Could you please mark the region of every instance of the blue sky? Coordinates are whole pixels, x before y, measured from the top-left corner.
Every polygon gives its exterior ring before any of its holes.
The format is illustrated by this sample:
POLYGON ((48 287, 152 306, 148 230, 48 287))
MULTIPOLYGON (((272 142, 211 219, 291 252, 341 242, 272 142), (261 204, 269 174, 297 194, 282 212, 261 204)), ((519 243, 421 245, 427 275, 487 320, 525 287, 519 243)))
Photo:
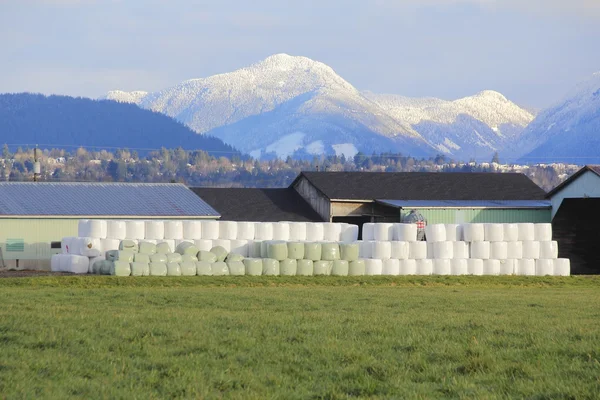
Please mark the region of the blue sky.
POLYGON ((412 96, 433 96, 451 100, 486 89, 498 90, 519 104, 536 107, 546 107, 559 99, 575 84, 600 69, 600 0, 302 0, 218 0, 0 0, 0 92, 27 91, 97 97, 111 89, 156 91, 185 80, 235 70, 277 53, 306 56, 326 63, 358 89, 412 96))

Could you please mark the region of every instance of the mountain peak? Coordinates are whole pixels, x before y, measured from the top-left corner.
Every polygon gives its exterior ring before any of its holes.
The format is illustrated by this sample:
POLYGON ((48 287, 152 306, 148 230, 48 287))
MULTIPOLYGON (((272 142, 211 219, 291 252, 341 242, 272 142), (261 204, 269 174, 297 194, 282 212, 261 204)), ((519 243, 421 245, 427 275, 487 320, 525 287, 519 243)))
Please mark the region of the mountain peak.
POLYGON ((328 73, 335 73, 332 68, 323 63, 311 59, 303 56, 294 56, 284 53, 279 53, 270 56, 259 62, 254 64, 250 68, 252 69, 282 71, 288 71, 297 69, 326 71, 328 73))
POLYGON ((508 101, 508 100, 505 96, 498 92, 493 90, 484 90, 479 92, 473 96, 471 97, 476 97, 487 98, 502 101, 508 101))

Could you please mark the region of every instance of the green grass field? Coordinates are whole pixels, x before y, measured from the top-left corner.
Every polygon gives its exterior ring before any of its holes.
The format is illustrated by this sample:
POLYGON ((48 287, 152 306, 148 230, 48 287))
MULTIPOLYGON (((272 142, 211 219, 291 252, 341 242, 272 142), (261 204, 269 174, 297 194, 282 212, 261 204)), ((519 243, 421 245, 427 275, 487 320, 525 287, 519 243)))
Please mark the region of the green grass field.
POLYGON ((306 399, 369 398, 476 398, 597 399, 600 392, 600 278, 579 277, 557 278, 514 277, 439 277, 279 278, 275 277, 173 278, 123 278, 86 276, 0 279, 0 398, 257 398, 306 399))

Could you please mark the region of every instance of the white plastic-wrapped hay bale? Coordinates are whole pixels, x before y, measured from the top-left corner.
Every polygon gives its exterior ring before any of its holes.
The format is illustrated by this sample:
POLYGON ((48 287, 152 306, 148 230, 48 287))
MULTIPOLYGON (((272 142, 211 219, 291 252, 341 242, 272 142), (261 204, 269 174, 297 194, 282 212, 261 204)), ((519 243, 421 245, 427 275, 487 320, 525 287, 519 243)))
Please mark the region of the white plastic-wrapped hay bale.
POLYGON ((71 242, 73 241, 74 237, 63 237, 61 241, 61 253, 64 254, 69 254, 72 249, 71 248, 71 242))
POLYGON ((210 249, 214 247, 214 245, 213 240, 209 239, 195 239, 197 240, 193 240, 194 245, 200 250, 203 251, 210 251, 210 249))
POLYGON ((273 223, 267 222, 256 222, 255 225, 255 240, 264 241, 273 240, 273 223))
POLYGON ((297 260, 297 276, 312 276, 314 271, 313 261, 311 260, 303 259, 301 260, 297 260))
POLYGON ((552 259, 537 259, 535 269, 536 267, 536 276, 550 276, 554 275, 554 260, 552 259))
POLYGON ((175 262, 170 262, 168 263, 167 264, 167 276, 181 276, 181 271, 180 264, 175 262))
POLYGON ((432 259, 434 259, 434 252, 433 243, 435 242, 427 242, 427 258, 432 259))
POLYGON ((507 251, 508 259, 519 259, 523 258, 523 243, 520 241, 510 241, 512 242, 507 242, 507 251))
POLYGON ((427 259, 427 242, 421 241, 416 241, 414 242, 410 242, 409 245, 409 259, 419 260, 422 259, 427 259))
POLYGON ((412 259, 406 259, 402 260, 399 260, 400 265, 400 269, 399 274, 402 275, 416 275, 417 273, 417 261, 412 259))
POLYGON ((277 260, 270 258, 265 258, 262 260, 263 268, 262 274, 268 276, 279 276, 280 272, 280 262, 277 260))
POLYGON ((300 242, 289 242, 287 243, 288 249, 288 258, 297 260, 300 259, 304 259, 305 247, 304 243, 300 242))
POLYGON ((130 263, 122 261, 115 261, 111 262, 108 262, 111 264, 108 264, 109 268, 109 274, 115 276, 130 276, 131 274, 131 267, 130 263))
POLYGON ((256 222, 240 221, 237 224, 237 234, 236 239, 241 240, 254 240, 255 236, 255 228, 256 222))
POLYGON ((404 260, 409 258, 409 242, 405 241, 392 241, 391 244, 391 258, 393 259, 404 260))
POLYGON ((319 261, 314 261, 313 264, 313 275, 316 276, 327 276, 331 275, 331 273, 333 266, 333 261, 329 261, 321 260, 319 261))
POLYGON ((504 259, 500 260, 500 268, 499 275, 515 275, 517 267, 517 260, 513 259, 504 259))
POLYGON ((229 275, 229 269, 227 265, 224 261, 217 261, 219 262, 212 263, 211 266, 212 275, 215 276, 225 276, 229 275))
POLYGON ((332 268, 331 275, 334 276, 348 276, 349 272, 349 261, 345 260, 336 260, 332 262, 332 268))
POLYGON ((106 259, 104 255, 100 255, 100 256, 89 258, 88 269, 88 273, 92 274, 93 273, 94 265, 97 262, 106 261, 106 259))
POLYGON ((374 231, 373 233, 375 241, 389 241, 393 240, 394 236, 394 223, 376 223, 374 226, 374 231))
POLYGON ((485 241, 485 228, 484 224, 478 223, 471 223, 467 224, 462 225, 464 241, 471 242, 476 242, 485 241))
POLYGON ((434 259, 433 262, 433 275, 450 275, 451 273, 451 264, 450 259, 434 259))
POLYGON ((229 275, 234 276, 241 276, 245 275, 245 267, 243 262, 241 261, 227 261, 227 265, 229 270, 229 275))
POLYGON ((78 237, 84 237, 107 238, 107 220, 87 219, 83 219, 78 221, 78 237))
POLYGON ((441 242, 446 241, 446 232, 444 224, 433 224, 425 226, 425 233, 427 242, 441 242))
POLYGON ((180 239, 184 239, 183 230, 183 222, 180 220, 167 220, 163 222, 164 228, 164 239, 173 240, 180 239))
POLYGON ((168 259, 167 254, 160 253, 151 254, 149 258, 151 263, 168 263, 168 259))
POLYGON ((199 261, 197 257, 198 256, 196 256, 189 254, 183 254, 185 255, 181 255, 181 263, 186 262, 195 262, 199 261))
POLYGON ((211 249, 210 253, 215 254, 217 258, 217 262, 221 262, 225 260, 228 254, 227 250, 221 246, 216 246, 211 249))
POLYGON ((433 260, 431 259, 418 259, 416 260, 417 268, 417 275, 432 275, 433 273, 433 260))
POLYGON ((116 239, 121 240, 126 238, 126 222, 122 220, 107 220, 107 230, 106 239, 116 239))
POLYGON ((273 240, 264 240, 266 241, 261 241, 260 258, 268 258, 268 247, 271 241, 273 240))
MULTIPOLYGON (((196 275, 199 276, 212 276, 213 274, 212 267, 212 263, 207 261, 202 261, 200 260, 196 262, 196 275)), ((179 265, 180 276, 181 274, 181 269, 179 265)))
POLYGON ((275 222, 277 223, 273 223, 273 238, 274 240, 285 241, 289 240, 290 236, 290 228, 289 223, 283 222, 275 222))
POLYGON ((479 276, 483 275, 483 266, 484 264, 482 259, 474 259, 472 258, 467 260, 467 264, 468 274, 471 275, 479 276))
POLYGON ((349 266, 348 275, 351 276, 364 276, 366 273, 366 267, 365 260, 363 259, 359 259, 354 261, 349 262, 349 266))
POLYGON ((342 243, 339 245, 340 249, 340 259, 348 261, 354 261, 360 258, 360 247, 358 243, 354 242, 355 243, 342 243))
POLYGON ((500 271, 500 260, 492 259, 486 259, 484 260, 483 261, 483 275, 499 275, 500 271))
POLYGON ((261 258, 261 247, 262 241, 252 240, 248 242, 248 257, 251 258, 261 258))
POLYGON ((395 223, 393 228, 394 234, 394 240, 398 241, 411 242, 415 242, 417 239, 417 225, 415 224, 395 223))
POLYGON ((62 258, 66 254, 55 254, 51 256, 50 263, 50 267, 52 272, 61 272, 62 268, 62 258))
POLYGON ((321 245, 321 260, 326 261, 334 261, 340 259, 340 250, 338 242, 322 242, 321 245))
MULTIPOLYGON (((200 225, 201 225, 200 232, 202 236, 198 238, 214 240, 219 238, 220 232, 219 233, 220 226, 220 222, 215 220, 203 220, 200 225)), ((185 229, 184 234, 185 236, 185 229)))
POLYGON ((446 241, 454 242, 463 240, 463 236, 462 227, 460 224, 445 224, 446 237, 446 241))
POLYGON ((506 242, 491 242, 490 245, 490 258, 493 259, 506 260, 508 257, 508 243, 506 242))
POLYGON ((145 239, 145 222, 142 220, 125 220, 126 228, 126 239, 135 240, 145 239))
POLYGON ((372 251, 371 258, 374 259, 385 260, 391 258, 391 242, 387 241, 372 241, 372 251))
POLYGON ((457 242, 453 242, 453 258, 456 259, 468 259, 470 256, 469 242, 460 241, 455 241, 457 242))
POLYGON ((139 242, 138 247, 138 252, 141 253, 150 255, 156 253, 157 247, 156 249, 156 244, 150 241, 146 240, 143 240, 139 242))
POLYGON ((182 243, 189 243, 194 244, 194 240, 193 240, 178 239, 174 240, 175 245, 175 249, 182 243))
POLYGON ((117 250, 119 249, 120 241, 119 239, 112 239, 107 238, 103 239, 100 239, 102 251, 104 252, 112 250, 117 250))
POLYGON ((308 241, 315 242, 324 240, 324 228, 323 223, 307 223, 306 226, 306 240, 308 241))
POLYGON ((107 260, 114 261, 124 261, 129 263, 134 261, 134 257, 136 253, 126 250, 120 250, 116 251, 110 251, 106 252, 105 257, 107 260))
POLYGON ((451 275, 468 275, 468 266, 467 259, 453 259, 450 261, 451 265, 450 264, 451 271, 451 275))
POLYGON ((286 259, 281 261, 280 262, 280 276, 296 276, 297 270, 297 260, 295 259, 286 259))
POLYGON ((322 256, 322 243, 312 242, 308 242, 304 243, 304 259, 315 261, 321 260, 322 256))
POLYGON ((242 256, 247 257, 249 253, 248 248, 248 241, 246 240, 241 240, 235 239, 237 240, 231 240, 230 243, 230 253, 238 254, 242 256))
POLYGON ((174 262, 179 263, 183 262, 183 258, 181 254, 177 253, 168 253, 167 256, 168 263, 174 262))
POLYGON ((149 265, 149 275, 152 276, 167 276, 167 264, 162 262, 151 262, 149 265))
POLYGON ((380 259, 365 259, 365 265, 366 269, 365 271, 365 275, 371 276, 376 275, 381 275, 383 271, 383 261, 380 259))
POLYGON ((213 263, 219 261, 217 256, 216 254, 209 251, 204 251, 202 250, 197 253, 197 257, 199 261, 205 261, 211 263, 213 263))
POLYGON ((324 232, 323 239, 325 241, 333 241, 337 242, 340 241, 341 229, 342 228, 341 224, 335 223, 323 223, 324 232))
POLYGON ((552 241, 552 225, 549 223, 536 223, 534 226, 534 231, 535 239, 533 240, 542 242, 545 241, 552 241))
POLYGON ((79 237, 78 240, 78 244, 79 254, 83 256, 90 257, 95 257, 99 256, 104 253, 102 247, 101 239, 97 238, 87 237, 79 237))
POLYGON ((523 250, 523 258, 526 259, 539 259, 540 257, 540 242, 538 241, 524 241, 522 242, 523 250))
POLYGON ((504 228, 503 224, 495 223, 484 223, 485 237, 485 241, 491 242, 495 242, 504 241, 504 228))
POLYGON ((554 271, 553 275, 556 276, 570 276, 570 260, 565 258, 561 258, 554 260, 554 271))
POLYGON ((145 236, 144 234, 145 239, 157 240, 164 239, 164 222, 161 220, 148 220, 144 221, 145 225, 145 236))
POLYGON ((289 238, 290 241, 305 241, 307 237, 307 226, 305 222, 290 222, 289 225, 289 229, 290 233, 289 238))
POLYGON ((199 250, 194 244, 190 242, 185 241, 180 243, 177 247, 175 252, 183 256, 184 255, 190 255, 195 256, 198 254, 199 250))
POLYGON ((372 258, 372 255, 373 241, 367 241, 363 240, 357 242, 359 246, 359 257, 362 258, 366 259, 368 258, 372 258))
POLYGON ((169 239, 163 239, 161 240, 157 240, 156 249, 156 253, 166 254, 174 252, 175 248, 175 240, 169 239))
POLYGON ((375 239, 375 233, 374 235, 375 227, 376 223, 364 223, 362 227, 362 240, 365 241, 374 241, 375 239))
POLYGON ((185 261, 185 258, 184 259, 180 264, 181 274, 183 276, 193 276, 197 275, 197 268, 196 264, 199 260, 195 260, 185 261))
POLYGON ((508 224, 503 224, 504 232, 504 241, 510 242, 514 242, 519 241, 519 228, 518 224, 514 223, 506 223, 508 224))
POLYGON ((486 241, 474 241, 476 242, 471 242, 470 247, 471 258, 480 259, 489 259, 490 257, 491 247, 490 242, 486 241))
POLYGON ((558 257, 558 245, 557 241, 541 241, 540 244, 540 258, 543 259, 557 259, 558 257))
POLYGON ((344 243, 352 243, 358 240, 359 229, 358 225, 350 224, 343 224, 342 226, 342 230, 340 236, 340 241, 344 243))
POLYGON ((400 260, 396 259, 386 259, 388 260, 383 260, 382 265, 382 275, 398 276, 400 273, 400 260))
POLYGON ((213 241, 213 248, 216 247, 221 247, 227 251, 228 252, 232 251, 231 250, 231 240, 225 239, 216 239, 214 240, 213 241))
POLYGON ((202 224, 206 221, 192 220, 186 220, 182 222, 182 227, 183 239, 190 241, 203 238, 202 232, 202 224))
POLYGON ((251 276, 258 276, 262 275, 263 268, 263 264, 262 259, 258 258, 247 258, 243 260, 243 261, 245 268, 245 274, 251 276))
POLYGON ((535 237, 535 225, 532 223, 518 223, 519 234, 518 239, 520 241, 531 241, 536 240, 535 237))
POLYGON ((138 242, 137 240, 125 239, 120 242, 119 246, 119 250, 128 251, 136 253, 139 249, 138 242))
POLYGON ((288 247, 287 242, 283 241, 270 241, 267 246, 267 258, 272 259, 279 261, 284 260, 288 258, 288 247))
POLYGON ((145 262, 132 262, 131 264, 130 262, 131 272, 131 276, 149 276, 150 272, 149 263, 145 262))
POLYGON ((237 237, 237 222, 235 221, 219 221, 219 239, 235 240, 237 237))
POLYGON ((446 241, 441 241, 432 243, 433 247, 433 258, 438 259, 453 259, 453 252, 454 242, 446 241))
POLYGON ((135 262, 139 262, 150 263, 150 256, 149 254, 141 253, 134 253, 134 256, 133 261, 135 262))

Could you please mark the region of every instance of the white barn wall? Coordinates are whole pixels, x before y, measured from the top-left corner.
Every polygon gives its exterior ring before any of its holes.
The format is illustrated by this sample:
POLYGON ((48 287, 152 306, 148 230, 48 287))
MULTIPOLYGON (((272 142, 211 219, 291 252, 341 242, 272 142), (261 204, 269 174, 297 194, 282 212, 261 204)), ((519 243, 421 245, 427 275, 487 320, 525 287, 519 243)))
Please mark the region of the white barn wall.
POLYGON ((587 197, 600 198, 600 176, 591 171, 587 171, 574 180, 561 190, 553 195, 551 199, 552 207, 552 219, 555 216, 564 198, 582 198, 587 197))

